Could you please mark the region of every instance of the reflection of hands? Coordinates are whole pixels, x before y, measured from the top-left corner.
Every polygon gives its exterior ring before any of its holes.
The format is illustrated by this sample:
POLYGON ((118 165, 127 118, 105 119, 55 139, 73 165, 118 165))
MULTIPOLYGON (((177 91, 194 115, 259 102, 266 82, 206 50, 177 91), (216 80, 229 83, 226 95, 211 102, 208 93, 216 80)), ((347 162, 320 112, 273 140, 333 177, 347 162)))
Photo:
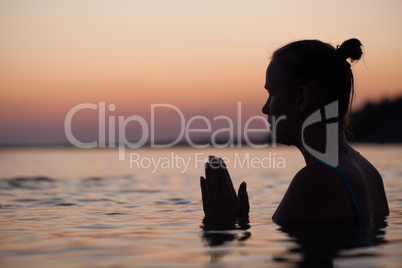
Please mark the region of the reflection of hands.
MULTIPOLYGON (((212 216, 205 216, 203 220, 203 224, 201 227, 203 230, 203 237, 210 247, 223 245, 224 243, 232 241, 244 241, 250 238, 251 234, 248 230, 250 227, 248 218, 227 217, 223 216, 216 217, 212 216)), ((217 251, 215 254, 219 254, 217 251)), ((219 253, 222 254, 222 252, 219 253)))
POLYGON ((249 204, 247 191, 245 182, 242 182, 239 188, 237 196, 235 191, 229 174, 223 160, 210 155, 209 160, 205 165, 206 178, 201 176, 200 180, 204 213, 208 216, 225 216, 248 217, 249 209, 249 204))

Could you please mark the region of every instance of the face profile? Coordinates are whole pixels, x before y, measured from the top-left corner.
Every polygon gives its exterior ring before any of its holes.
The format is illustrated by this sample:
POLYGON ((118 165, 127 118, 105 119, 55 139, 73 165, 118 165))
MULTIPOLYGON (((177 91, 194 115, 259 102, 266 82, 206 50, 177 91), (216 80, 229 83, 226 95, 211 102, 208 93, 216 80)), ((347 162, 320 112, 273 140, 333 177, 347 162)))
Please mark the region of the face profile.
POLYGON ((298 107, 294 96, 288 92, 288 90, 283 82, 281 68, 280 64, 276 61, 271 61, 267 69, 265 89, 267 90, 269 96, 265 104, 262 109, 262 112, 268 116, 268 121, 271 126, 271 130, 276 135, 278 143, 289 145, 295 144, 298 138, 295 134, 298 133, 299 107, 298 107))

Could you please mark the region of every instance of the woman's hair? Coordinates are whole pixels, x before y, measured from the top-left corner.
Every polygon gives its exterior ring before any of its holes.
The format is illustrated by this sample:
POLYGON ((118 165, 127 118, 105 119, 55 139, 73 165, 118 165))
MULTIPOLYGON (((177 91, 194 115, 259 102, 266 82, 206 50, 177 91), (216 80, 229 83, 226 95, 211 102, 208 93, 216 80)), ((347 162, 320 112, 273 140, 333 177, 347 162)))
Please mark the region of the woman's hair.
POLYGON ((307 40, 297 41, 286 45, 274 52, 272 59, 278 62, 284 71, 283 80, 287 88, 294 89, 302 85, 307 85, 313 88, 323 101, 327 103, 337 100, 339 101, 340 130, 343 131, 349 126, 349 119, 350 107, 353 100, 354 92, 354 80, 350 65, 347 59, 349 59, 353 62, 360 59, 362 55, 361 42, 357 39, 349 39, 336 48, 326 43, 316 40, 307 40))

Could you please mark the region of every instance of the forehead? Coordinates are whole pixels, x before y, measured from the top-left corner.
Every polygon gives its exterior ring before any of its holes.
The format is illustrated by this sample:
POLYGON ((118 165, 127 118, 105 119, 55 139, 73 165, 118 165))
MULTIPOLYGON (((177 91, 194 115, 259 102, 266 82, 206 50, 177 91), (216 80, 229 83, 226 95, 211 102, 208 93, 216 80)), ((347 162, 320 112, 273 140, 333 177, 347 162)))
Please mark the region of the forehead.
POLYGON ((281 80, 281 71, 279 67, 279 63, 277 61, 273 60, 272 60, 268 66, 266 72, 266 77, 265 88, 267 89, 278 86, 281 80))

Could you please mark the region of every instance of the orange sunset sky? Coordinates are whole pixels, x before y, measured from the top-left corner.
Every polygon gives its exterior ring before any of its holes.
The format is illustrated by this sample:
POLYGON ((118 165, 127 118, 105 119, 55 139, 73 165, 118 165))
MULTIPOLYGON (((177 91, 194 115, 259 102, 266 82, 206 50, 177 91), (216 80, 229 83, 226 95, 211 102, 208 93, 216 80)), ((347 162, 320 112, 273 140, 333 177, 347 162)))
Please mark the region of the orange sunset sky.
MULTIPOLYGON (((400 16, 402 9, 402 1, 396 0, 374 1, 255 1, 201 0, 83 1, 44 1, 0 0, 0 145, 60 144, 67 143, 64 131, 64 121, 69 109, 81 103, 98 103, 102 101, 116 106, 116 110, 107 116, 138 115, 149 118, 151 104, 164 103, 175 105, 188 115, 221 115, 236 116, 237 101, 242 101, 242 117, 261 115, 261 108, 267 97, 264 85, 266 67, 273 51, 286 43, 301 39, 317 39, 336 45, 352 37, 359 38, 365 47, 364 59, 355 65, 356 92, 355 107, 361 107, 367 101, 377 101, 402 95, 402 20, 400 16)), ((74 131, 82 139, 95 140, 98 126, 97 111, 92 110, 77 114, 73 121, 74 131)), ((170 133, 170 118, 175 116, 171 110, 160 116, 159 133, 170 133)))

